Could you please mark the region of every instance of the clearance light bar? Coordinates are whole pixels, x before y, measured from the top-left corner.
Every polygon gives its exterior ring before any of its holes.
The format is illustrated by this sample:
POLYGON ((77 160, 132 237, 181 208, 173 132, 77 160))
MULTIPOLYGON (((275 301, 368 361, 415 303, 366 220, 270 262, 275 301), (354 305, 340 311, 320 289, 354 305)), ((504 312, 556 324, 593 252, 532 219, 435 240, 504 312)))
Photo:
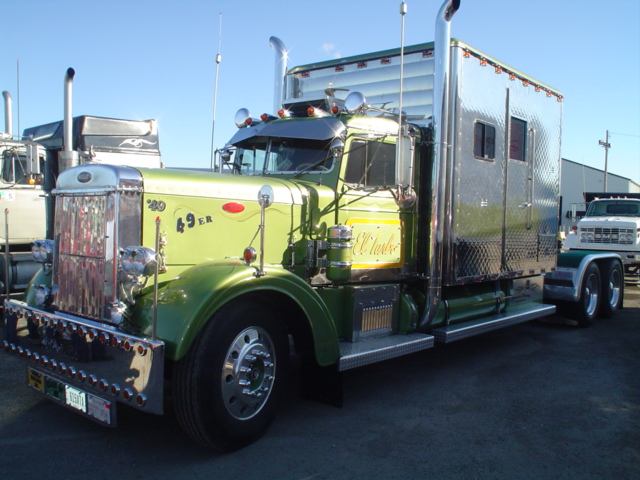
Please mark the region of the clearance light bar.
POLYGON ((556 97, 557 101, 562 102, 563 100, 563 96, 551 90, 547 87, 533 83, 516 72, 510 70, 504 66, 499 64, 468 49, 463 49, 463 58, 471 58, 472 56, 478 59, 481 66, 490 66, 494 67, 496 75, 497 74, 507 73, 510 80, 514 80, 518 79, 522 81, 523 86, 526 87, 531 84, 534 86, 536 92, 544 92, 547 97, 556 97))

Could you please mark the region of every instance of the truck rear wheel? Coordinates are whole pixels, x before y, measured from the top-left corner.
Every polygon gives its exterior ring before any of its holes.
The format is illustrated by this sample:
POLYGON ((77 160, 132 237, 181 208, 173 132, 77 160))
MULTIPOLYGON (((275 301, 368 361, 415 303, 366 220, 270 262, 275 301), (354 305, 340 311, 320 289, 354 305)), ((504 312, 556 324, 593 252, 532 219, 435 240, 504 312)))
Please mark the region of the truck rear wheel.
POLYGON ((587 327, 591 325, 598 313, 601 298, 600 295, 600 284, 601 286, 600 273, 598 267, 595 263, 591 263, 587 268, 584 275, 580 289, 580 295, 577 306, 576 313, 576 318, 580 327, 587 327))
POLYGON ((622 306, 624 286, 624 276, 622 268, 619 262, 615 260, 610 260, 603 269, 602 276, 602 299, 600 307, 600 316, 607 318, 612 317, 622 306))
POLYGON ((192 439, 203 446, 222 451, 236 450, 256 440, 266 431, 276 416, 278 404, 284 387, 288 369, 288 342, 286 330, 277 320, 276 315, 262 304, 252 301, 244 301, 226 306, 213 316, 185 357, 177 363, 174 376, 173 393, 176 413, 179 423, 192 439))

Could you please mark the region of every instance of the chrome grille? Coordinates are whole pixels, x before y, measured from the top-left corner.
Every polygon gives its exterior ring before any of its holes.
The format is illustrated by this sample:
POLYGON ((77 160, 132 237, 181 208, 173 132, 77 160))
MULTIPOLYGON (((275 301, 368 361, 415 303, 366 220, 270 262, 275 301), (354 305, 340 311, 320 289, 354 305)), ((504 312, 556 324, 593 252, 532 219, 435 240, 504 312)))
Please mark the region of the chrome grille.
POLYGON ((592 238, 587 238, 583 235, 581 235, 581 243, 596 244, 633 245, 633 238, 634 230, 631 228, 619 228, 589 227, 587 228, 581 228, 581 234, 592 234, 592 238))
POLYGON ((103 322, 110 322, 109 304, 126 299, 119 298, 121 275, 118 271, 118 252, 120 247, 140 245, 142 240, 142 176, 138 170, 122 166, 90 164, 68 169, 59 175, 54 193, 56 199, 54 232, 56 244, 56 254, 53 267, 53 283, 56 288, 54 306, 58 311, 68 313, 103 322))
POLYGON ((58 196, 56 204, 56 231, 58 235, 59 256, 56 270, 58 290, 56 301, 57 306, 60 310, 79 314, 91 318, 102 319, 104 306, 114 300, 113 296, 115 275, 111 274, 114 266, 113 242, 107 242, 114 237, 115 222, 108 222, 108 218, 114 218, 114 194, 83 196, 58 196))

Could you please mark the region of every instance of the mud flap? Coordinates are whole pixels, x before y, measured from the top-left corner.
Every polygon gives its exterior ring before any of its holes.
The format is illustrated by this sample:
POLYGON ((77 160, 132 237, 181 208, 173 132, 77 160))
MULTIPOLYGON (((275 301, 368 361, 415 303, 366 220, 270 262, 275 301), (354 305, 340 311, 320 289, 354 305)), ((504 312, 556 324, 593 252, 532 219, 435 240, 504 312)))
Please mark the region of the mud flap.
POLYGON ((314 360, 304 362, 302 366, 301 383, 301 393, 304 398, 332 406, 342 408, 343 404, 343 379, 342 372, 338 371, 337 365, 326 367, 319 367, 314 360))

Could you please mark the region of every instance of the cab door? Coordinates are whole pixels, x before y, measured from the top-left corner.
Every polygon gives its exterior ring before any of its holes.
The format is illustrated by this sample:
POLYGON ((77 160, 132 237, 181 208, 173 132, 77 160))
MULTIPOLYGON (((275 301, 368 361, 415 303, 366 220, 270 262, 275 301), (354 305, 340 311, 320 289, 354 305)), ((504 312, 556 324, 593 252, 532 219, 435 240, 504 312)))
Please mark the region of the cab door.
POLYGON ((7 238, 6 225, 8 222, 9 232, 9 241, 10 245, 28 244, 35 240, 45 238, 46 234, 46 208, 42 185, 34 185, 30 183, 26 173, 26 155, 11 149, 2 153, 2 176, 0 180, 0 206, 4 215, 0 222, 0 241, 4 246, 7 238))
POLYGON ((396 136, 376 137, 354 135, 347 140, 341 173, 342 185, 338 192, 336 215, 336 224, 350 226, 352 233, 352 281, 374 281, 397 278, 405 260, 405 226, 401 216, 401 211, 394 196, 394 190, 396 178, 396 136))

